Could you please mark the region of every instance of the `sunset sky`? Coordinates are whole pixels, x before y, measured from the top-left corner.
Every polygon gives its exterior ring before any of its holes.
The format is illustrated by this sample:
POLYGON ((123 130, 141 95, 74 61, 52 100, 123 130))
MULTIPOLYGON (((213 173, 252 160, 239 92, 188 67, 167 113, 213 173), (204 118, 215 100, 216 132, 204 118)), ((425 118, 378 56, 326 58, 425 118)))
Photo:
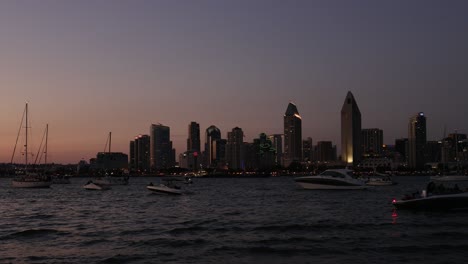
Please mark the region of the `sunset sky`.
POLYGON ((384 130, 384 142, 392 145, 396 138, 407 137, 408 118, 421 110, 427 115, 428 139, 441 139, 446 126, 447 133, 468 131, 468 1, 374 1, 325 1, 197 0, 139 1, 5 0, 0 2, 0 162, 10 162, 25 102, 29 102, 32 125, 33 151, 37 150, 45 125, 49 123, 49 161, 59 163, 76 163, 81 159, 88 160, 104 149, 108 133, 113 131, 112 150, 128 153, 129 141, 139 134, 148 134, 151 123, 161 123, 171 127, 171 138, 178 153, 185 151, 188 125, 192 120, 200 124, 203 145, 205 129, 212 124, 220 127, 223 138, 235 125, 242 128, 249 142, 260 133, 282 133, 284 113, 290 100, 295 102, 302 117, 303 137, 312 137, 314 142, 331 139, 340 149, 340 113, 347 91, 352 91, 361 110, 363 128, 379 128, 384 130))

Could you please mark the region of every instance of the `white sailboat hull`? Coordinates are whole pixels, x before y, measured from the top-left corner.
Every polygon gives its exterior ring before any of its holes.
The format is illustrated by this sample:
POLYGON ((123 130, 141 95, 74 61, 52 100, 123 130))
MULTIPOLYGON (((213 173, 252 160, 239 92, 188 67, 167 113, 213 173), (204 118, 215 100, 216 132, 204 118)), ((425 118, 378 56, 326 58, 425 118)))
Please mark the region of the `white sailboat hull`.
POLYGON ((169 187, 165 185, 161 184, 162 185, 151 186, 147 186, 147 189, 153 192, 153 193, 165 195, 180 195, 182 194, 182 190, 169 187))

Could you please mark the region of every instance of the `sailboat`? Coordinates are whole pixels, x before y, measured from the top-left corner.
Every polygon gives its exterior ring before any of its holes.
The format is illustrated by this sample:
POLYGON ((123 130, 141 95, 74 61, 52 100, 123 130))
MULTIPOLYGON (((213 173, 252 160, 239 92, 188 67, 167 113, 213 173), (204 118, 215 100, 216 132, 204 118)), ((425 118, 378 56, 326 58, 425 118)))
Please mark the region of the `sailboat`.
MULTIPOLYGON (((28 119, 28 103, 26 103, 24 112, 17 138, 16 142, 17 144, 23 123, 23 119, 25 119, 25 131, 26 129, 25 138, 25 151, 24 155, 25 159, 25 165, 24 174, 16 176, 11 183, 12 188, 49 188, 52 183, 51 178, 48 176, 37 173, 30 172, 28 169, 28 154, 29 156, 28 147, 28 124, 29 126, 28 119)), ((11 161, 12 164, 15 153, 16 149, 16 143, 15 146, 11 161)))
MULTIPOLYGON (((102 175, 96 177, 92 180, 94 184, 103 185, 128 185, 129 181, 129 179, 128 175, 122 175, 121 171, 101 171, 102 175)), ((104 152, 108 151, 109 155, 111 152, 112 132, 109 132, 108 140, 104 149, 104 152), (107 149, 108 146, 108 150, 107 149)))

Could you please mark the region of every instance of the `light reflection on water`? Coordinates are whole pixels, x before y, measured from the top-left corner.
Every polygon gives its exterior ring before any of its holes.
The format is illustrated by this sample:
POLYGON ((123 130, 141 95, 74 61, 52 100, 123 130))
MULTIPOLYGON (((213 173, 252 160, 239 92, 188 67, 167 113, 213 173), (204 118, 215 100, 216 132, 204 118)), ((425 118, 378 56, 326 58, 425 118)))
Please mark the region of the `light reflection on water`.
POLYGON ((50 262, 67 263, 99 262, 130 263, 152 263, 156 262, 172 263, 295 263, 342 263, 347 262, 374 263, 417 262, 428 252, 437 253, 424 263, 437 263, 445 261, 461 262, 466 248, 468 213, 427 213, 397 212, 392 208, 391 199, 423 187, 427 179, 423 177, 397 178, 399 185, 378 187, 362 191, 310 191, 297 189, 292 178, 276 177, 254 179, 195 179, 193 185, 182 187, 191 188, 193 194, 176 197, 154 195, 145 189, 146 184, 156 180, 148 178, 133 178, 129 186, 116 186, 105 192, 86 191, 80 187, 87 181, 83 178, 73 179, 71 185, 56 185, 49 189, 32 190, 24 189, 10 189, 8 179, 0 179, 0 211, 2 215, 0 222, 0 262, 46 263, 50 262))

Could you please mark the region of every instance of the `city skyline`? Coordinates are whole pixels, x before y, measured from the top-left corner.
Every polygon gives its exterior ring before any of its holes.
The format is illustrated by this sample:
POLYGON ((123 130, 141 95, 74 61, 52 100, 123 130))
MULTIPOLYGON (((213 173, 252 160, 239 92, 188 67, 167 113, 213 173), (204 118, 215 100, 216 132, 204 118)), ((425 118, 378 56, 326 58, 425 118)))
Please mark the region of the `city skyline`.
POLYGON ((408 118, 422 111, 427 117, 427 140, 442 139, 444 131, 468 133, 468 124, 462 122, 468 114, 464 99, 468 96, 467 51, 468 38, 464 32, 468 24, 465 12, 468 6, 464 1, 441 2, 429 1, 378 3, 371 1, 345 2, 298 1, 293 4, 276 1, 255 1, 178 3, 171 1, 138 2, 120 1, 83 1, 69 2, 47 1, 10 1, 0 3, 0 34, 4 40, 0 53, 0 86, 4 93, 0 99, 0 162, 10 162, 25 100, 30 102, 33 138, 32 151, 37 150, 43 129, 49 124, 49 161, 57 163, 76 163, 82 159, 88 160, 104 149, 108 131, 113 133, 112 151, 128 153, 128 142, 138 134, 148 134, 148 127, 154 123, 161 123, 171 128, 171 139, 178 154, 186 150, 187 124, 195 120, 203 131, 212 124, 220 129, 222 138, 234 127, 241 127, 249 143, 261 133, 278 134, 282 132, 284 108, 290 100, 300 108, 303 140, 311 136, 313 142, 332 141, 340 150, 340 108, 346 91, 351 91, 359 103, 362 116, 362 128, 378 128, 384 131, 384 143, 394 145, 395 139, 407 137, 408 118))

